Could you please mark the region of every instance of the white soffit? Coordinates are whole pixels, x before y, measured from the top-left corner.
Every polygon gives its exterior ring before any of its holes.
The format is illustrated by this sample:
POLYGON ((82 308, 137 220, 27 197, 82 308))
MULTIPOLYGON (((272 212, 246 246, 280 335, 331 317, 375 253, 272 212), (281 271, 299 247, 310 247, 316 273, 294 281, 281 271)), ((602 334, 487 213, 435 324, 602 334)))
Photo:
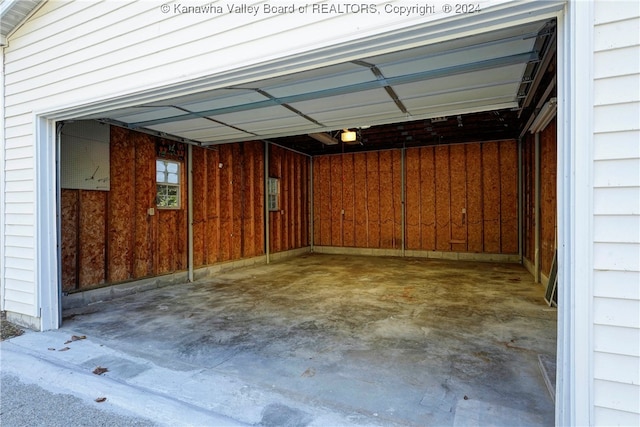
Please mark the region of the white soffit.
POLYGON ((547 21, 539 21, 529 24, 394 52, 297 73, 189 95, 106 114, 99 117, 135 129, 150 129, 205 144, 221 143, 318 132, 356 126, 392 123, 431 117, 518 107, 519 92, 527 65, 540 59, 534 43, 547 21))

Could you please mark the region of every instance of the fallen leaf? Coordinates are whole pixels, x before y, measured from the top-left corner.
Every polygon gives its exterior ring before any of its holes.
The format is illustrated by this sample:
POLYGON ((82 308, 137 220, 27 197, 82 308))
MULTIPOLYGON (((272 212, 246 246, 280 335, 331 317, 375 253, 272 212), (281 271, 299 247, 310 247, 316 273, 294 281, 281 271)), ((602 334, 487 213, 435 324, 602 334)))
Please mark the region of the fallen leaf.
POLYGON ((99 397, 95 399, 96 402, 101 403, 106 401, 108 399, 105 397, 99 397))
POLYGON ((47 349, 50 351, 54 351, 57 349, 50 347, 47 349))
POLYGON ((65 341, 64 345, 65 343, 65 345, 70 343, 73 341, 71 340, 66 340, 68 341, 65 341))
POLYGON ((57 350, 61 352, 63 351, 67 351, 71 349, 69 347, 65 347, 59 350, 57 350))
POLYGON ((75 341, 82 340, 88 338, 85 335, 79 336, 74 335, 71 337, 71 341, 75 341))
POLYGON ((308 368, 303 372, 301 376, 304 377, 311 377, 315 376, 316 371, 315 370, 313 367, 309 367, 311 368, 308 368))
POLYGON ((108 372, 108 368, 103 368, 105 367, 97 366, 93 371, 94 374, 99 375, 104 374, 102 373, 108 372))
POLYGON ((466 395, 464 395, 463 399, 466 400, 468 400, 470 398, 466 395))

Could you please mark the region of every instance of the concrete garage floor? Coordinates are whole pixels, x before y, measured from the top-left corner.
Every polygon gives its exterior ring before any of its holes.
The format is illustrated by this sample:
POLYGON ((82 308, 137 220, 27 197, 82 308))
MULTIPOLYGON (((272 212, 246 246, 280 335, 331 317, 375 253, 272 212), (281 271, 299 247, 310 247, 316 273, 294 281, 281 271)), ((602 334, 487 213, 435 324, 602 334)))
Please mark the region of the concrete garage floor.
MULTIPOLYGON (((556 312, 545 305, 543 288, 519 265, 402 258, 384 258, 311 254, 287 260, 231 271, 195 283, 165 287, 86 307, 83 314, 69 315, 62 328, 100 340, 113 347, 172 370, 207 372, 233 378, 283 396, 289 401, 334 412, 356 424, 383 425, 554 425, 554 406, 539 367, 538 355, 554 360, 556 344, 556 312)), ((276 403, 262 409, 260 424, 299 426, 313 424, 314 412, 276 403)), ((232 418, 251 423, 253 419, 230 401, 216 409, 232 418)), ((121 374, 129 379, 139 374, 134 367, 121 374)), ((117 362, 112 360, 111 371, 117 371, 117 362)))

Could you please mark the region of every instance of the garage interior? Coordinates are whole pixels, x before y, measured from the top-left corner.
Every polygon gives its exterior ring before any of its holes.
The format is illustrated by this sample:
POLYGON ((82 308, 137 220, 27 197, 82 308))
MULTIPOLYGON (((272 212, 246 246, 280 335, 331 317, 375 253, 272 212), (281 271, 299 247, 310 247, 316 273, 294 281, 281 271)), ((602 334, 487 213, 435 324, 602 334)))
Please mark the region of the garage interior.
MULTIPOLYGON (((289 399, 330 408, 349 415, 356 422, 389 425, 514 425, 545 425, 554 423, 556 314, 544 297, 552 273, 556 246, 556 127, 553 111, 556 93, 556 21, 546 20, 434 44, 426 44, 279 77, 271 77, 79 118, 58 124, 61 142, 60 235, 61 286, 65 327, 106 340, 161 365, 210 370, 255 381, 259 386, 275 388, 289 399)), ((289 426, 311 424, 313 413, 292 410, 289 426)))

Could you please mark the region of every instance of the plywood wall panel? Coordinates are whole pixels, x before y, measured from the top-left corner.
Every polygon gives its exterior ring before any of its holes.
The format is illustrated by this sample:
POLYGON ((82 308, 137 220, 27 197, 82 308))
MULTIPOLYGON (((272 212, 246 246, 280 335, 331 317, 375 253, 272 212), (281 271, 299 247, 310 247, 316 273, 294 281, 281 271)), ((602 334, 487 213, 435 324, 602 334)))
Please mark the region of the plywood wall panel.
POLYGON ((265 253, 264 240, 265 240, 264 229, 264 182, 265 180, 264 165, 265 160, 264 155, 264 143, 259 141, 248 143, 252 150, 252 154, 254 165, 254 216, 254 255, 261 255, 265 253))
POLYGON ((369 152, 365 154, 367 166, 367 200, 368 222, 368 247, 373 248, 381 248, 380 227, 380 161, 378 152, 369 152))
POLYGON ((390 249, 394 247, 394 222, 395 218, 394 211, 394 196, 399 196, 399 194, 394 194, 393 175, 393 164, 392 151, 379 151, 379 171, 380 185, 379 189, 380 207, 380 211, 379 215, 380 221, 380 248, 390 249))
POLYGON ((233 155, 231 145, 219 145, 220 155, 220 161, 223 165, 220 176, 220 210, 219 214, 220 218, 220 255, 219 259, 222 261, 227 261, 231 259, 232 251, 233 215, 233 155))
POLYGON ((393 208, 393 233, 392 248, 399 249, 403 247, 402 236, 402 199, 403 195, 402 184, 403 180, 402 173, 402 162, 403 150, 392 150, 392 189, 394 197, 392 198, 393 208))
MULTIPOLYGON (((435 151, 435 147, 425 147, 420 149, 420 196, 421 204, 420 208, 421 246, 421 250, 436 250, 436 233, 437 229, 436 218, 436 180, 435 151)), ((407 185, 412 185, 408 182, 407 185)))
POLYGON ((130 131, 112 126, 110 136, 110 191, 108 192, 109 208, 107 219, 108 223, 108 281, 114 283, 130 279, 133 275, 133 266, 135 235, 135 204, 131 202, 135 197, 135 163, 131 161, 135 156, 135 142, 129 137, 130 131))
POLYGON ((205 265, 206 214, 207 196, 207 150, 197 147, 192 147, 192 158, 193 184, 192 192, 193 196, 193 261, 196 268, 205 265))
POLYGON ((420 148, 406 149, 405 161, 406 169, 406 188, 405 193, 406 201, 405 205, 406 209, 406 222, 405 229, 406 249, 415 250, 421 250, 421 205, 420 194, 421 190, 420 183, 421 178, 420 161, 420 148))
POLYGON ((352 154, 354 176, 353 181, 354 203, 354 222, 355 230, 354 243, 355 247, 365 248, 369 246, 368 241, 369 237, 368 232, 369 217, 368 206, 367 166, 367 159, 365 154, 352 154))
POLYGON ((548 277, 556 246, 557 222, 557 192, 556 188, 557 170, 557 162, 556 121, 554 118, 550 123, 540 134, 540 147, 541 151, 540 160, 540 177, 541 181, 540 190, 540 242, 541 246, 540 251, 540 259, 541 271, 548 277))
POLYGON ((467 170, 466 145, 452 145, 449 152, 450 158, 449 162, 451 182, 450 183, 450 211, 451 233, 451 250, 455 252, 467 252, 467 178, 466 174, 467 170))
POLYGON ((243 198, 242 211, 243 221, 241 233, 242 245, 242 257, 250 257, 255 256, 255 247, 254 243, 255 235, 255 224, 253 216, 254 214, 255 196, 254 192, 256 175, 254 170, 255 164, 253 157, 253 152, 252 147, 248 144, 241 145, 243 158, 242 177, 242 186, 243 198))
MULTIPOLYGON (((309 213, 309 184, 308 180, 309 166, 309 158, 305 156, 272 144, 270 148, 270 176, 280 179, 280 210, 276 212, 270 212, 270 251, 275 253, 307 246, 309 241, 308 217, 309 213)), ((322 206, 325 195, 323 185, 324 179, 316 181, 314 199, 322 206)), ((324 166, 316 161, 314 172, 320 176, 330 178, 328 175, 324 175, 324 166)), ((323 239, 322 226, 316 225, 315 238, 323 239)), ((316 208, 315 216, 318 221, 322 222, 322 208, 316 208)), ((329 205, 324 207, 329 210, 329 205)))
POLYGON ((523 236, 523 256, 533 264, 535 260, 535 175, 534 152, 534 136, 528 133, 523 142, 523 236))
POLYGON ((483 234, 484 247, 483 252, 490 253, 499 253, 501 248, 500 241, 500 216, 501 196, 500 192, 501 188, 500 183, 499 142, 487 142, 482 145, 483 183, 483 234))
MULTIPOLYGON (((514 245, 517 253, 517 157, 515 141, 414 148, 406 150, 405 208, 407 249, 466 252, 513 253, 514 245), (500 150, 502 144, 507 145, 502 156, 500 150), (501 182, 500 178, 503 173, 508 182, 501 182)), ((351 203, 354 210, 354 243, 355 247, 384 248, 402 248, 402 202, 401 150, 384 151, 317 157, 314 161, 319 170, 326 164, 326 169, 314 175, 314 188, 323 194, 316 194, 316 203, 324 201, 337 195, 342 204, 316 208, 315 228, 320 221, 325 229, 340 227, 344 246, 350 245, 349 216, 351 203), (345 209, 345 219, 340 218, 334 213, 345 209), (338 178, 342 185, 334 183, 338 178)))
POLYGON ((231 224, 230 240, 231 248, 230 259, 238 259, 242 258, 242 233, 244 221, 243 213, 243 207, 245 195, 243 189, 244 186, 242 170, 244 166, 244 160, 241 149, 241 144, 231 144, 231 173, 232 171, 230 186, 232 204, 230 208, 231 224))
POLYGON ((436 196, 435 204, 436 208, 436 250, 441 251, 450 251, 451 247, 450 243, 451 237, 451 224, 450 215, 451 211, 450 200, 451 195, 449 161, 449 146, 439 146, 435 148, 435 158, 436 196))
POLYGON ((344 211, 343 220, 343 245, 347 247, 355 247, 355 226, 357 213, 355 211, 355 190, 354 186, 355 182, 354 175, 354 157, 352 154, 344 155, 342 164, 343 168, 343 202, 342 206, 344 211))
POLYGON ((321 207, 322 205, 321 201, 323 196, 322 191, 322 181, 323 177, 320 165, 321 161, 325 157, 316 157, 312 159, 312 172, 313 178, 312 182, 313 190, 312 194, 313 214, 313 245, 320 245, 322 241, 321 230, 323 220, 321 207))
POLYGON ((483 252, 483 194, 482 167, 481 144, 467 144, 466 149, 467 201, 467 251, 472 252, 479 253, 483 252))
POLYGON ((133 278, 140 278, 150 276, 155 274, 156 253, 154 249, 155 229, 154 217, 148 214, 148 209, 156 207, 155 199, 156 195, 155 187, 155 139, 149 135, 132 132, 128 136, 135 142, 135 236, 133 278))
POLYGON ((331 177, 331 165, 329 156, 324 156, 319 159, 319 173, 317 177, 320 183, 320 197, 321 195, 320 206, 321 221, 320 225, 321 233, 318 245, 331 246, 332 210, 331 177))
POLYGON ((342 190, 342 156, 329 156, 330 161, 331 193, 331 246, 342 246, 342 222, 343 218, 342 211, 342 190))
POLYGON ((79 214, 79 190, 61 189, 61 268, 62 290, 69 291, 77 289, 78 284, 77 271, 78 254, 79 214))
POLYGON ((518 182, 517 145, 515 141, 505 141, 500 144, 500 203, 500 218, 501 224, 500 229, 501 253, 506 254, 518 254, 518 221, 517 186, 518 182))
POLYGON ((107 192, 101 191, 79 190, 79 246, 78 250, 79 256, 79 287, 80 289, 105 283, 106 279, 106 249, 105 245, 106 237, 107 192))
POLYGON ((220 208, 221 204, 220 199, 220 183, 221 179, 220 156, 219 149, 214 150, 206 150, 206 165, 207 171, 206 194, 207 204, 205 208, 205 222, 204 255, 204 264, 209 265, 216 263, 220 260, 220 241, 221 237, 220 226, 220 208))

